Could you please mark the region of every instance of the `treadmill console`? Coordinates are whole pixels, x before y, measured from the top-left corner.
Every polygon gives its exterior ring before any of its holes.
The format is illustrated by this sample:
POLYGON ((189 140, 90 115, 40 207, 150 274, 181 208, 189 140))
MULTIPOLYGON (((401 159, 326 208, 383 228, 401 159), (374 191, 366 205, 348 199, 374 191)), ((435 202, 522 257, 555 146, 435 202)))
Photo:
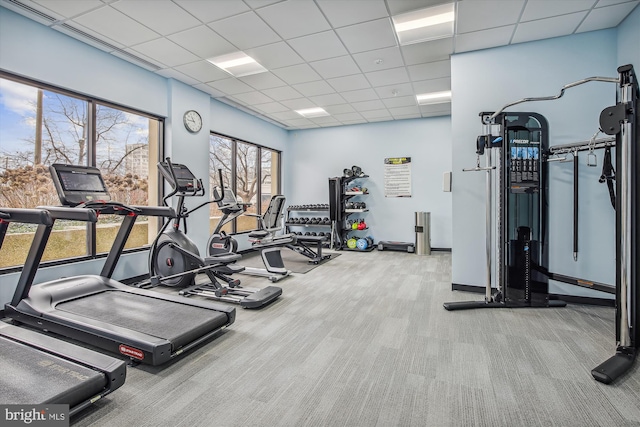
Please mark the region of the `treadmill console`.
POLYGON ((76 206, 83 203, 100 200, 101 201, 110 201, 111 199, 108 191, 99 169, 94 167, 76 165, 54 164, 50 166, 51 176, 62 205, 69 206, 76 206))
POLYGON ((203 190, 198 179, 193 174, 186 165, 175 163, 170 164, 166 161, 158 162, 158 170, 171 186, 174 189, 179 193, 183 193, 192 194, 203 190), (175 175, 175 181, 174 178, 174 173, 175 175))

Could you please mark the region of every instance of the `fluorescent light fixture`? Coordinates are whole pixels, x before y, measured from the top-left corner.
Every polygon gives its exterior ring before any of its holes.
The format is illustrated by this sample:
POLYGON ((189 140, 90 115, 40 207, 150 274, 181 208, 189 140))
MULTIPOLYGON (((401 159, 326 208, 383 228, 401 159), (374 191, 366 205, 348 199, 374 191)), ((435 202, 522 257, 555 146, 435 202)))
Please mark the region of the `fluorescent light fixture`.
POLYGON ((401 45, 404 45, 428 41, 453 36, 455 13, 455 7, 454 3, 450 3, 437 6, 401 14, 393 17, 393 23, 401 45))
POLYGON ((295 112, 306 118, 329 116, 330 114, 324 110, 325 109, 318 107, 314 107, 316 108, 312 108, 297 110, 295 110, 295 112))
POLYGON ((436 92, 421 94, 416 95, 416 98, 419 105, 426 105, 442 103, 450 102, 451 98, 451 91, 443 91, 441 92, 436 92))
POLYGON ((241 77, 269 71, 252 58, 242 52, 233 53, 207 59, 207 61, 235 77, 241 77))

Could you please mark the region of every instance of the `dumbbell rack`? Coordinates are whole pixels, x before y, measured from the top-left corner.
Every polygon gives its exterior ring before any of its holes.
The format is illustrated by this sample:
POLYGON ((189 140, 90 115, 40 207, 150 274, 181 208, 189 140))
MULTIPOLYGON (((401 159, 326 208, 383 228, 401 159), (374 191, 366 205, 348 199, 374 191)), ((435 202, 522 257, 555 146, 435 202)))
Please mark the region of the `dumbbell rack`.
MULTIPOLYGON (((361 252, 371 252, 376 246, 371 244, 367 249, 362 250, 354 248, 354 249, 349 248, 345 243, 350 237, 356 237, 358 235, 352 233, 364 232, 369 230, 368 227, 361 230, 353 229, 347 227, 349 217, 353 214, 369 212, 367 208, 347 208, 347 204, 353 198, 359 196, 367 195, 367 192, 357 191, 349 191, 347 187, 356 180, 360 179, 369 178, 368 174, 360 176, 340 177, 340 201, 338 209, 336 213, 336 226, 337 238, 335 241, 336 249, 361 252)), ((364 237, 365 235, 360 236, 364 237)))
POLYGON ((329 207, 312 207, 308 208, 300 207, 287 207, 287 216, 285 221, 286 233, 292 233, 291 227, 301 227, 315 229, 321 228, 328 231, 320 231, 330 236, 331 222, 323 223, 298 223, 292 222, 292 218, 308 218, 308 215, 297 215, 300 213, 319 213, 323 212, 322 218, 328 217, 329 207), (291 216, 293 212, 295 215, 291 216))

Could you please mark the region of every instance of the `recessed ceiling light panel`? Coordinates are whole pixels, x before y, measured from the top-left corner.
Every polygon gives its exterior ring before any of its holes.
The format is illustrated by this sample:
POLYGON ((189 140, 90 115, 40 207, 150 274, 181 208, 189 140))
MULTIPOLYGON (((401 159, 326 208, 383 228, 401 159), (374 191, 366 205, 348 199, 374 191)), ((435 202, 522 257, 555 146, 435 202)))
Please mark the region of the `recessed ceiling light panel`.
POLYGON ((436 92, 421 94, 416 95, 416 98, 419 105, 426 105, 442 103, 450 102, 451 98, 451 91, 443 91, 441 92, 436 92))
POLYGON ((312 108, 297 110, 295 110, 295 112, 306 118, 311 118, 318 117, 329 116, 330 114, 322 108, 318 107, 314 108, 312 108))
POLYGON ((450 3, 406 13, 392 17, 395 29, 401 45, 405 45, 449 37, 453 37, 455 14, 455 3, 450 3))
POLYGON ((233 53, 207 59, 207 61, 235 77, 241 77, 269 71, 252 58, 242 52, 233 53))

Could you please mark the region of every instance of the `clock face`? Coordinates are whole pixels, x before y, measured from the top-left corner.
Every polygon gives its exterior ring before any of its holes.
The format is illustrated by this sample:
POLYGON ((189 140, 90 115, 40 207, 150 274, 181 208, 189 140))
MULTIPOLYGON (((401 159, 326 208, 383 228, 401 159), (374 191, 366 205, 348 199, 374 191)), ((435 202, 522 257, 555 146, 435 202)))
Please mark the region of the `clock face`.
POLYGON ((184 115, 184 124, 186 128, 189 132, 196 133, 200 131, 202 127, 202 119, 198 112, 192 110, 188 110, 184 115))

